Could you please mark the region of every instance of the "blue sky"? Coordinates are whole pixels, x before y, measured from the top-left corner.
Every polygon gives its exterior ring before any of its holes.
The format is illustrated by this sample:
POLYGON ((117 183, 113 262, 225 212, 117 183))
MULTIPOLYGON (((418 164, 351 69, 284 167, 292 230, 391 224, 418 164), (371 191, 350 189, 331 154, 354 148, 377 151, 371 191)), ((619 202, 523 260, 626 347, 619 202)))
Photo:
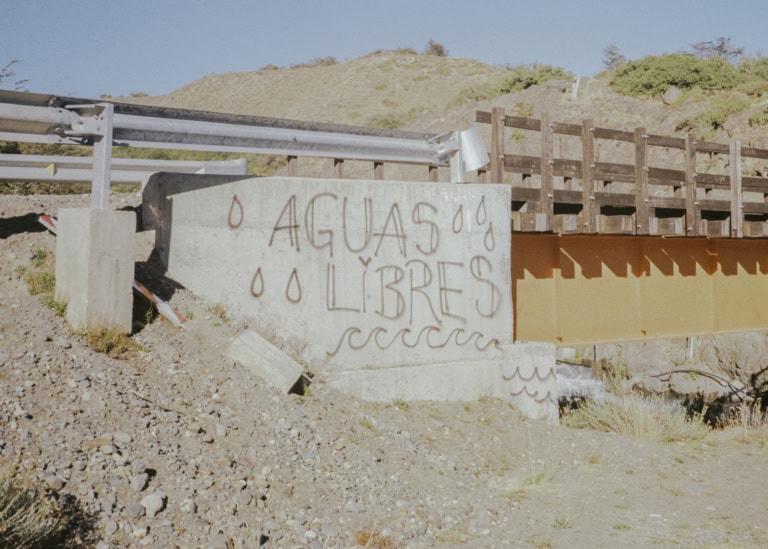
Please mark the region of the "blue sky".
POLYGON ((14 67, 17 78, 29 79, 28 91, 96 98, 101 94, 124 95, 140 91, 154 95, 168 93, 208 74, 256 70, 268 64, 287 66, 330 55, 343 62, 375 50, 410 47, 422 52, 431 37, 444 45, 451 56, 471 58, 494 65, 540 63, 558 66, 588 77, 602 70, 603 50, 612 43, 629 59, 684 50, 692 43, 724 36, 751 54, 768 54, 768 2, 764 0, 533 0, 219 0, 0 0, 0 67, 15 57, 20 61, 14 67))

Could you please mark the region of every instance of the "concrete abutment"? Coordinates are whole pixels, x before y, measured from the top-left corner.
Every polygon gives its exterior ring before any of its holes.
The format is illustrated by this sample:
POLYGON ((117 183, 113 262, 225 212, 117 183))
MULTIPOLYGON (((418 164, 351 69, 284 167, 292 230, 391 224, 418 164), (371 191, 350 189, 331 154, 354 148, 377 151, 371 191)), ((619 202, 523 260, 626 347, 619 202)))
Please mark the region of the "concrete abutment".
POLYGON ((236 181, 207 176, 156 174, 143 187, 142 217, 146 230, 155 230, 156 248, 170 278, 206 300, 223 306, 231 318, 243 319, 252 335, 241 335, 227 354, 260 378, 286 390, 296 378, 298 364, 308 365, 315 378, 343 391, 368 400, 473 400, 487 395, 513 401, 527 416, 557 421, 557 398, 553 344, 513 343, 513 312, 510 263, 511 243, 510 190, 507 185, 474 185, 271 177, 236 181))

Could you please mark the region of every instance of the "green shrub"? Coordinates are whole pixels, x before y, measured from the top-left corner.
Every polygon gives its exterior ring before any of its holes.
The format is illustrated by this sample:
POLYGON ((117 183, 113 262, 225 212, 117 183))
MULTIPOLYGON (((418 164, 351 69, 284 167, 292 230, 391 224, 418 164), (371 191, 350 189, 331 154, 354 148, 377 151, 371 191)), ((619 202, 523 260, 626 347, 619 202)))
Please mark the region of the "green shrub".
POLYGON ((20 154, 21 152, 20 148, 19 143, 15 142, 10 142, 0 141, 0 154, 20 154))
POLYGON ((49 270, 33 270, 25 273, 24 280, 31 295, 43 295, 52 294, 55 289, 55 276, 53 272, 49 270))
POLYGON ((424 52, 427 55, 431 55, 441 57, 445 57, 448 55, 448 51, 444 45, 430 38, 424 52))
POLYGON ((517 102, 514 106, 514 112, 515 116, 526 118, 529 118, 533 116, 535 107, 535 103, 525 102, 517 102))
POLYGON ((768 125, 768 107, 764 107, 762 110, 750 116, 749 121, 749 125, 752 127, 763 126, 768 125))
POLYGON ((560 67, 555 67, 536 63, 508 68, 511 74, 505 78, 496 91, 495 96, 524 90, 532 86, 541 84, 551 80, 564 80, 573 78, 573 74, 565 71, 560 67))
POLYGON ((749 100, 742 97, 735 96, 719 96, 711 99, 707 109, 703 112, 693 117, 684 120, 677 125, 676 130, 680 131, 689 130, 699 139, 703 139, 711 137, 712 133, 722 128, 728 117, 743 111, 749 108, 750 104, 749 100))
POLYGON ((758 57, 754 58, 748 57, 750 58, 744 58, 738 67, 738 71, 743 75, 746 80, 752 80, 757 79, 765 81, 768 81, 768 57, 758 57))
POLYGON ((394 114, 373 116, 367 120, 366 125, 373 128, 392 129, 396 129, 404 127, 406 125, 402 116, 394 114))
POLYGON ((660 56, 649 56, 639 60, 629 61, 618 67, 609 84, 617 93, 632 96, 660 96, 672 85, 684 90, 698 88, 704 90, 730 90, 744 81, 744 75, 738 71, 736 67, 724 59, 718 57, 702 59, 686 54, 668 54, 660 56))
POLYGON ((314 58, 307 62, 303 63, 295 64, 291 65, 290 69, 303 68, 310 68, 322 66, 330 66, 338 63, 337 58, 330 56, 322 58, 314 58))

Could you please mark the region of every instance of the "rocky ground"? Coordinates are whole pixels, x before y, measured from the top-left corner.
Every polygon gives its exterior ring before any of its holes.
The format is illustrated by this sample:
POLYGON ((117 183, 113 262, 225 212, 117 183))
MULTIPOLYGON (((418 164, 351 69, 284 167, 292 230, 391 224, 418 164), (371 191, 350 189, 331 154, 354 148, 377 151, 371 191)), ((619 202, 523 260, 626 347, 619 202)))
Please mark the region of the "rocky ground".
MULTIPOLYGON (((279 392, 222 357, 228 343, 245 327, 181 288, 173 293, 170 304, 190 319, 181 331, 159 316, 132 335, 139 349, 118 360, 96 352, 37 296, 31 296, 23 276, 43 250, 53 257, 56 238, 36 223, 36 214, 57 214, 58 208, 88 205, 88 196, 1 196, 0 213, 0 470, 16 464, 23 474, 48 487, 59 500, 81 510, 80 538, 71 545, 89 547, 227 548, 280 547, 626 547, 630 546, 761 547, 768 545, 768 493, 764 488, 768 459, 766 442, 721 431, 695 443, 653 443, 644 440, 529 421, 504 401, 490 400, 466 403, 395 402, 383 405, 359 401, 314 382, 304 396, 279 392)), ((114 196, 113 208, 135 206, 135 195, 114 196)))

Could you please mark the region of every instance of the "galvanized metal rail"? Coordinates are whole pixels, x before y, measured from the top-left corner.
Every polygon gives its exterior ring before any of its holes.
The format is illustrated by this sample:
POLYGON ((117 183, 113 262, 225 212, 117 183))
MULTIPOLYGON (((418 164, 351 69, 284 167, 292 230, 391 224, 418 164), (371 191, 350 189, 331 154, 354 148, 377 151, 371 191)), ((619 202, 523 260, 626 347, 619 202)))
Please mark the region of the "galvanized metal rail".
POLYGON ((113 146, 128 146, 302 156, 446 166, 451 165, 452 181, 463 182, 463 172, 478 168, 474 159, 470 167, 462 158, 462 149, 468 148, 469 138, 462 145, 462 132, 437 135, 290 120, 128 104, 23 92, 0 91, 0 140, 44 143, 94 145, 92 201, 94 207, 107 208, 108 204, 113 146))
MULTIPOLYGON (((13 181, 37 181, 67 183, 80 183, 92 181, 94 157, 9 154, 0 154, 0 180, 13 181)), ((241 175, 247 175, 247 160, 239 159, 216 161, 184 161, 132 159, 112 158, 111 183, 140 183, 153 173, 160 171, 182 173, 195 173, 241 175)))

